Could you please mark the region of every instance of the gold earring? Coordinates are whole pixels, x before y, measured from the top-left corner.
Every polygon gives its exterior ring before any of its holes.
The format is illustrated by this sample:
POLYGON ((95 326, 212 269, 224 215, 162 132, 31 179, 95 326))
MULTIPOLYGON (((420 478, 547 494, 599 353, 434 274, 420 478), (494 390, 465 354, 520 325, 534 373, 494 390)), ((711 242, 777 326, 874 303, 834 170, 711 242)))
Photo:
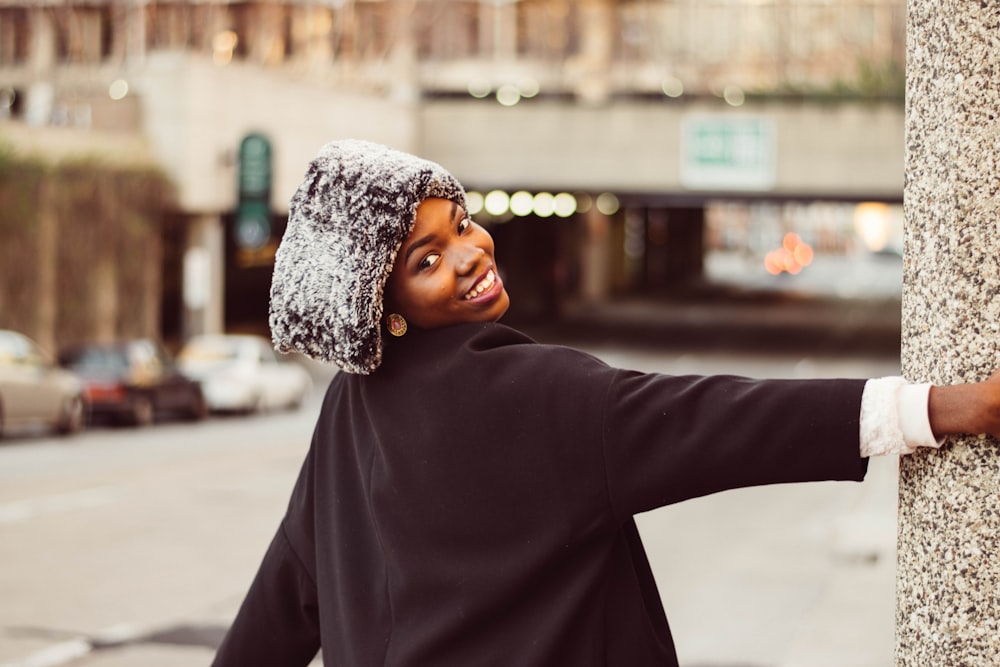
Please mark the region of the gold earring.
POLYGON ((407 331, 407 323, 403 316, 393 313, 388 315, 387 320, 387 327, 390 334, 396 337, 402 337, 407 331))

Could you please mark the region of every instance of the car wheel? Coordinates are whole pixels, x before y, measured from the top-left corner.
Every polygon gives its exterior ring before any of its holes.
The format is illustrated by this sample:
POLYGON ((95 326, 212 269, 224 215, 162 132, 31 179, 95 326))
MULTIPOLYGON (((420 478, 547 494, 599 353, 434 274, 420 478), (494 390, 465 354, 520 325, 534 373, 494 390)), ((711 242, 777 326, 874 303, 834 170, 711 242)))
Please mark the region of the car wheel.
POLYGON ((63 435, 68 435, 76 433, 83 429, 85 422, 85 405, 82 397, 77 395, 72 397, 65 402, 61 416, 57 428, 58 432, 63 435))
POLYGON ((153 404, 149 397, 144 395, 139 395, 134 397, 132 404, 131 415, 131 424, 135 426, 142 427, 151 425, 154 421, 155 413, 153 404))
POLYGON ((264 409, 263 397, 260 395, 254 395, 248 403, 243 412, 247 415, 251 415, 260 414, 264 409))
POLYGON ((297 411, 301 409, 305 401, 306 393, 305 389, 303 391, 294 396, 294 397, 289 403, 286 407, 290 411, 297 411))
POLYGON ((189 419, 193 421, 200 421, 206 418, 209 412, 206 400, 200 391, 192 396, 192 402, 188 412, 189 419))

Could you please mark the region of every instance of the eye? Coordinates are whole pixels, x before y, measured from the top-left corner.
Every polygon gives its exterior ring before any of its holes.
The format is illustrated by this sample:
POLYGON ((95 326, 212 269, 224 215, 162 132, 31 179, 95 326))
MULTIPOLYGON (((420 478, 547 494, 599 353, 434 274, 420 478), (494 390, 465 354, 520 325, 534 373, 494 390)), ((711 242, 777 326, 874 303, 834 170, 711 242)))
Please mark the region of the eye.
POLYGON ((467 216, 458 221, 458 230, 459 234, 463 233, 471 226, 472 222, 467 216))
POLYGON ((420 262, 418 266, 419 269, 426 269, 432 267, 440 259, 440 255, 436 253, 432 253, 424 257, 420 262))

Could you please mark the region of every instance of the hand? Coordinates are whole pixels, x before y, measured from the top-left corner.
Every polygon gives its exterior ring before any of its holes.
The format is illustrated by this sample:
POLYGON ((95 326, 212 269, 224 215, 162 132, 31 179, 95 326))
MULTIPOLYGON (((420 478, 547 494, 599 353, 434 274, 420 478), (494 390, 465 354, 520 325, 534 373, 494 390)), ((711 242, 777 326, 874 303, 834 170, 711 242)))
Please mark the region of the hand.
POLYGON ((1000 440, 1000 370, 996 370, 987 380, 978 383, 936 386, 931 386, 928 404, 928 416, 933 434, 937 438, 947 435, 986 433, 1000 440))

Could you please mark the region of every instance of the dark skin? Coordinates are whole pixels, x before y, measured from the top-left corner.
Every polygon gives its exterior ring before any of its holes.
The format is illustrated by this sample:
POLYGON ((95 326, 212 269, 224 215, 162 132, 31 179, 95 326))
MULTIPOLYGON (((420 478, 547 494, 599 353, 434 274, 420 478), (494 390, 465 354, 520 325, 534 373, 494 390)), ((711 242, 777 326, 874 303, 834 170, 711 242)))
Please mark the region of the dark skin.
POLYGON ((1000 371, 996 371, 987 380, 977 383, 936 386, 931 387, 928 405, 928 413, 931 429, 936 439, 948 435, 986 433, 1000 440, 1000 371))
MULTIPOLYGON (((493 239, 486 230, 471 220, 461 207, 447 199, 431 198, 422 202, 418 208, 413 229, 399 251, 385 291, 386 312, 401 314, 411 327, 434 328, 462 323, 496 321, 507 311, 510 301, 496 267, 493 239)), ((931 429, 936 439, 949 435, 986 433, 1000 440, 1000 369, 983 382, 931 387, 928 403, 928 415, 931 429)))

